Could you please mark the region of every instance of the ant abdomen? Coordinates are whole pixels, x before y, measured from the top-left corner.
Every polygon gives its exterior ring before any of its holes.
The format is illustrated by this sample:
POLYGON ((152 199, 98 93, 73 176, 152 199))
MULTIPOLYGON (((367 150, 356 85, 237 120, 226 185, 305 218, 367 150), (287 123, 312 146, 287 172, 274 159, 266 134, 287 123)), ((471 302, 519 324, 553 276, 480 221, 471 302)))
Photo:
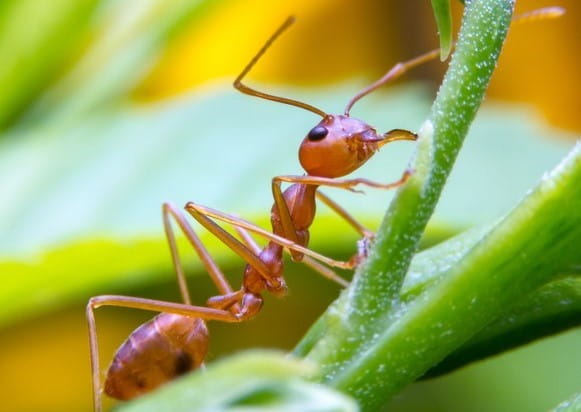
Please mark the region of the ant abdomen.
POLYGON ((174 314, 163 313, 137 328, 119 348, 108 370, 104 390, 107 395, 120 400, 129 400, 150 391, 180 375, 197 368, 202 364, 207 352, 208 344, 208 331, 204 321, 200 319, 174 314))

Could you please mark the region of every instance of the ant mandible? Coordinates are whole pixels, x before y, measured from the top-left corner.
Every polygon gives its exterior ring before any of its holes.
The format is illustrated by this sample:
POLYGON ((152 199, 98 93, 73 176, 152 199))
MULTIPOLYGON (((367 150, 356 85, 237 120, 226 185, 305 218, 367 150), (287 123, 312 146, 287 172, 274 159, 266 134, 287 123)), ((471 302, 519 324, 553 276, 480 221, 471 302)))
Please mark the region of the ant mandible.
POLYGON ((245 220, 190 202, 185 205, 185 210, 197 221, 241 257, 246 263, 242 285, 237 291, 233 289, 180 210, 170 203, 164 203, 162 208, 164 227, 184 304, 128 296, 106 295, 93 297, 89 300, 86 312, 89 328, 94 407, 96 411, 101 411, 99 357, 94 309, 103 306, 126 307, 161 312, 151 320, 137 328, 119 348, 108 370, 103 390, 108 396, 122 400, 128 400, 150 391, 175 377, 202 365, 208 349, 208 332, 205 321, 242 322, 255 317, 263 305, 262 292, 267 291, 277 296, 284 296, 287 290, 283 275, 282 253, 286 249, 290 252, 292 260, 305 263, 326 277, 343 285, 348 284, 328 266, 352 270, 365 256, 365 251, 361 251, 348 261, 337 261, 308 249, 309 228, 314 220, 316 197, 344 219, 365 239, 371 239, 374 235, 331 199, 317 190, 321 185, 354 191, 359 185, 382 189, 391 189, 403 185, 412 173, 407 169, 399 181, 386 184, 374 182, 366 179, 338 179, 357 169, 385 144, 400 140, 416 140, 417 136, 408 130, 395 129, 379 135, 375 129, 363 121, 350 117, 350 110, 358 100, 412 68, 439 56, 439 49, 433 50, 409 61, 397 64, 376 82, 356 94, 348 103, 343 114, 331 115, 309 104, 260 92, 243 84, 242 80, 269 47, 295 20, 290 16, 274 33, 234 81, 234 87, 246 94, 306 109, 322 117, 321 121, 309 131, 299 147, 299 160, 307 174, 300 176, 278 176, 271 179, 274 202, 271 212, 272 233, 262 229, 245 220), (220 294, 207 300, 207 306, 192 306, 171 223, 172 217, 193 247, 220 294), (232 225, 240 236, 240 241, 217 224, 215 220, 232 225), (262 250, 250 236, 249 231, 269 240, 262 250), (282 182, 292 183, 285 191, 280 190, 282 182))

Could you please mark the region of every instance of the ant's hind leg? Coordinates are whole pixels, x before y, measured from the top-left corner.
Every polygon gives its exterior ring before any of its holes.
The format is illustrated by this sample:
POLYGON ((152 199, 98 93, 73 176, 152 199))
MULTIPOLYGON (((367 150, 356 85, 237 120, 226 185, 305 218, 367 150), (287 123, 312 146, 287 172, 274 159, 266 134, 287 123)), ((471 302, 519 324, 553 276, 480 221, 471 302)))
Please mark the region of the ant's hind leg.
POLYGON ((89 331, 90 355, 92 375, 93 391, 93 403, 95 412, 99 412, 102 410, 101 397, 101 385, 99 361, 99 355, 96 324, 94 314, 94 309, 103 306, 112 306, 133 308, 161 312, 178 314, 204 320, 215 320, 232 323, 244 320, 228 311, 204 307, 134 297, 110 295, 104 295, 91 298, 86 308, 86 314, 89 331))
POLYGON ((181 210, 172 204, 168 203, 163 203, 162 210, 164 227, 178 281, 179 287, 185 304, 191 304, 186 281, 175 237, 170 219, 173 218, 198 255, 203 265, 212 279, 221 294, 227 294, 232 293, 232 288, 222 272, 219 268, 190 225, 186 220, 181 210))

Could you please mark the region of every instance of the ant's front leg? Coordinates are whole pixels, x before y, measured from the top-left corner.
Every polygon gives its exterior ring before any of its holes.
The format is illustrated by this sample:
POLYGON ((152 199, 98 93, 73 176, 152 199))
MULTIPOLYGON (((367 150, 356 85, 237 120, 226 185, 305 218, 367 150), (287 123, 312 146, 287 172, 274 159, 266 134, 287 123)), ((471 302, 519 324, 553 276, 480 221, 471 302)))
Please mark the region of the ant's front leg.
POLYGON ((362 185, 374 188, 387 190, 399 187, 406 183, 413 173, 413 170, 407 169, 399 180, 386 184, 372 181, 364 178, 344 179, 338 179, 314 176, 307 175, 299 176, 278 176, 273 179, 273 185, 280 185, 281 182, 296 183, 308 185, 323 186, 345 189, 354 192, 361 192, 354 187, 362 185))
MULTIPOLYGON (((341 188, 356 192, 355 186, 362 185, 383 189, 390 189, 398 187, 405 183, 411 174, 411 171, 406 171, 400 180, 396 182, 387 184, 383 184, 360 178, 356 179, 336 179, 313 176, 277 176, 272 179, 272 190, 277 210, 278 210, 285 237, 295 244, 299 244, 297 233, 281 188, 281 183, 284 182, 320 186, 327 186, 341 188)), ((364 237, 372 237, 371 233, 360 224, 342 208, 337 204, 322 194, 322 201, 324 202, 345 219, 364 237)), ((291 255, 295 261, 300 261, 303 254, 291 249, 291 255)), ((401 139, 401 133, 397 133, 396 139, 401 139)))
MULTIPOLYGON (((334 187, 349 190, 355 192, 359 192, 354 188, 359 185, 365 185, 371 187, 383 189, 391 189, 396 188, 402 185, 408 180, 412 173, 410 170, 406 170, 400 179, 396 182, 385 184, 374 182, 363 178, 349 179, 336 179, 313 176, 278 176, 273 179, 272 183, 274 196, 281 218, 285 232, 290 231, 289 238, 296 237, 286 203, 284 200, 280 186, 281 182, 296 183, 310 185, 334 187)), ((356 266, 367 257, 368 251, 370 246, 373 241, 375 234, 360 223, 356 219, 337 203, 324 194, 318 191, 316 196, 324 203, 334 211, 355 229, 362 237, 357 244, 357 253, 348 261, 352 268, 356 266)), ((386 134, 386 140, 392 141, 399 140, 410 140, 415 138, 415 134, 402 130, 396 129, 386 134)))

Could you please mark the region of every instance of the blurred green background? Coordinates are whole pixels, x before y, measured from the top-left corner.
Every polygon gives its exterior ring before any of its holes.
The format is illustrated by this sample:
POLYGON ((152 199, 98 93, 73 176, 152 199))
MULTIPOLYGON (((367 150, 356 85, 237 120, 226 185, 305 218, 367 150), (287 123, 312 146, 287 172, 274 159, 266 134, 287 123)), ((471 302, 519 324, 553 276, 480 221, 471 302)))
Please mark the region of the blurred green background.
MULTIPOLYGON (((181 205, 190 199, 267 225, 272 175, 301 173, 296 154, 301 137, 318 121, 311 113, 238 94, 229 84, 262 43, 289 13, 298 16, 297 24, 277 42, 249 76, 249 83, 271 92, 308 102, 326 111, 340 111, 351 96, 396 63, 438 46, 430 2, 367 1, 270 2, 263 0, 133 0, 124 2, 87 0, 4 0, 0 5, 0 273, 0 393, 4 403, 0 411, 79 411, 91 409, 89 362, 84 306, 90 295, 113 293, 179 300, 162 231, 160 205, 165 200, 181 205)), ((581 5, 558 0, 518 3, 517 12, 548 5, 565 5, 567 13, 562 19, 519 26, 511 31, 484 106, 478 116, 426 236, 427 245, 465 228, 489 222, 506 211, 569 150, 581 129, 581 57, 579 53, 581 5)), ((413 385, 388 405, 391 411, 544 411, 581 389, 581 332, 571 331, 468 367, 444 377, 413 385)), ((211 359, 249 346, 291 348, 321 311, 337 296, 338 288, 299 265, 288 264, 287 275, 291 295, 280 301, 269 296, 259 318, 243 325, 211 324, 211 359)), ((402 128, 417 129, 425 116, 447 64, 434 61, 358 104, 352 112, 382 130, 402 128)), ((131 330, 152 314, 108 307, 97 312, 103 367, 131 330)), ((334 256, 349 256, 357 236, 323 207, 312 234, 312 248, 334 256)), ((357 174, 386 182, 399 178, 413 147, 404 143, 385 149, 357 174)), ((390 194, 369 192, 365 196, 331 193, 371 228, 378 224, 390 194)), ((194 301, 202 303, 215 290, 193 255, 184 248, 194 301)), ((207 234, 204 238, 235 286, 240 283, 241 262, 207 234)), ((455 4, 455 24, 460 21, 461 7, 455 4)))

